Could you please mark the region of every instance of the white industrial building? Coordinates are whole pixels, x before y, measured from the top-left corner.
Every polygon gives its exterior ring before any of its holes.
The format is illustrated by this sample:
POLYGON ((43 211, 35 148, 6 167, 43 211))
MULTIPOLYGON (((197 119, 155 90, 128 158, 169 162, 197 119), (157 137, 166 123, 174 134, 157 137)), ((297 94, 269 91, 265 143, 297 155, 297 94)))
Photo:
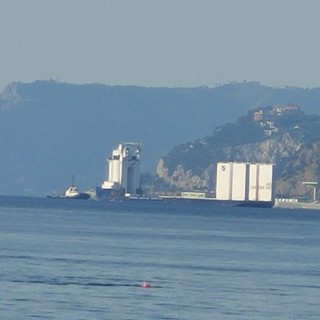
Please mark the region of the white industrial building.
POLYGON ((108 163, 108 176, 101 186, 101 190, 122 190, 126 193, 131 194, 137 194, 140 187, 140 164, 141 146, 139 143, 131 142, 125 142, 119 144, 118 148, 114 149, 111 156, 107 159, 108 163))
POLYGON ((217 165, 216 188, 216 199, 221 200, 263 202, 272 202, 274 198, 273 169, 273 164, 257 163, 248 163, 226 162, 219 162, 217 165))

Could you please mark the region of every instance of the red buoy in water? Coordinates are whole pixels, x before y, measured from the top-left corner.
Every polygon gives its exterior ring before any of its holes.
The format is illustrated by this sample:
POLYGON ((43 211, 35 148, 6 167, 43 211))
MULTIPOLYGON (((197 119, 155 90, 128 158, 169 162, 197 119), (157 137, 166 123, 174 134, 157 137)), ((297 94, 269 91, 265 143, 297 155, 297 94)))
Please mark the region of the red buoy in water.
POLYGON ((141 286, 143 288, 150 288, 151 286, 148 282, 144 281, 143 282, 141 286))

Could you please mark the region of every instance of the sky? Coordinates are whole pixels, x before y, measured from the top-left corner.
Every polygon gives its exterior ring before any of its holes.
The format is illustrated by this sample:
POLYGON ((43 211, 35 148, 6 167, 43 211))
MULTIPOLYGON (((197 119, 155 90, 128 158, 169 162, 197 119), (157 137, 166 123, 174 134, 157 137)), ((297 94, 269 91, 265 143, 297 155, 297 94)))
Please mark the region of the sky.
POLYGON ((132 85, 150 87, 193 87, 204 86, 213 87, 230 82, 256 81, 272 87, 294 86, 299 87, 320 87, 320 1, 316 0, 116 0, 0 0, 0 92, 7 85, 14 81, 29 82, 40 80, 52 80, 74 84, 97 83, 112 85, 132 85))

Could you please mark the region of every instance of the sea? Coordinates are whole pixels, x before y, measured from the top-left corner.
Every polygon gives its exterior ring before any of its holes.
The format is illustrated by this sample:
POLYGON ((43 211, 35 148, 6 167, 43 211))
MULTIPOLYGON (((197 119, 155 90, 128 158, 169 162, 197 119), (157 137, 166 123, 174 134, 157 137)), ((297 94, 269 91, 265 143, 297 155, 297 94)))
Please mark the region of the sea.
POLYGON ((320 320, 320 211, 294 210, 274 208, 244 208, 208 203, 133 200, 119 202, 1 196, 0 201, 0 319, 78 319, 193 319, 239 319, 320 320), (144 281, 150 285, 146 289, 142 285, 144 281))

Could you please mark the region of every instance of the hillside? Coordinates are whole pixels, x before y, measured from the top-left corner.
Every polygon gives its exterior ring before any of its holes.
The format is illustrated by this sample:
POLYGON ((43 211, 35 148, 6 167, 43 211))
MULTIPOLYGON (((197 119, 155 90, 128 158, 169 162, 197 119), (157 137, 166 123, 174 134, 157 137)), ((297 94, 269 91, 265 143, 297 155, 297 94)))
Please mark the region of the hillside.
POLYGON ((252 162, 266 162, 275 164, 276 195, 280 197, 307 197, 312 191, 302 184, 303 181, 319 181, 320 177, 320 117, 316 115, 307 115, 296 105, 267 107, 250 110, 245 116, 239 117, 235 123, 228 123, 223 126, 216 128, 212 135, 184 144, 173 147, 168 154, 159 161, 157 169, 158 177, 166 183, 171 186, 171 190, 202 190, 209 191, 214 190, 215 180, 216 163, 223 161, 252 162))
MULTIPOLYGON (((232 83, 213 88, 202 87, 196 88, 149 88, 129 86, 110 86, 98 84, 77 85, 48 81, 37 81, 33 83, 13 83, 8 85, 0 95, 0 143, 2 151, 0 155, 0 194, 31 195, 44 195, 50 192, 60 192, 70 181, 74 173, 80 189, 85 189, 98 185, 104 180, 106 173, 106 158, 120 141, 137 141, 142 143, 142 171, 154 173, 159 159, 175 146, 196 140, 200 137, 210 136, 215 128, 229 122, 234 122, 241 115, 254 108, 265 105, 296 103, 303 106, 305 112, 312 114, 318 109, 316 102, 320 100, 320 89, 280 88, 270 88, 253 82, 245 83, 232 83)), ((199 162, 199 167, 203 169, 203 164, 199 162)))

